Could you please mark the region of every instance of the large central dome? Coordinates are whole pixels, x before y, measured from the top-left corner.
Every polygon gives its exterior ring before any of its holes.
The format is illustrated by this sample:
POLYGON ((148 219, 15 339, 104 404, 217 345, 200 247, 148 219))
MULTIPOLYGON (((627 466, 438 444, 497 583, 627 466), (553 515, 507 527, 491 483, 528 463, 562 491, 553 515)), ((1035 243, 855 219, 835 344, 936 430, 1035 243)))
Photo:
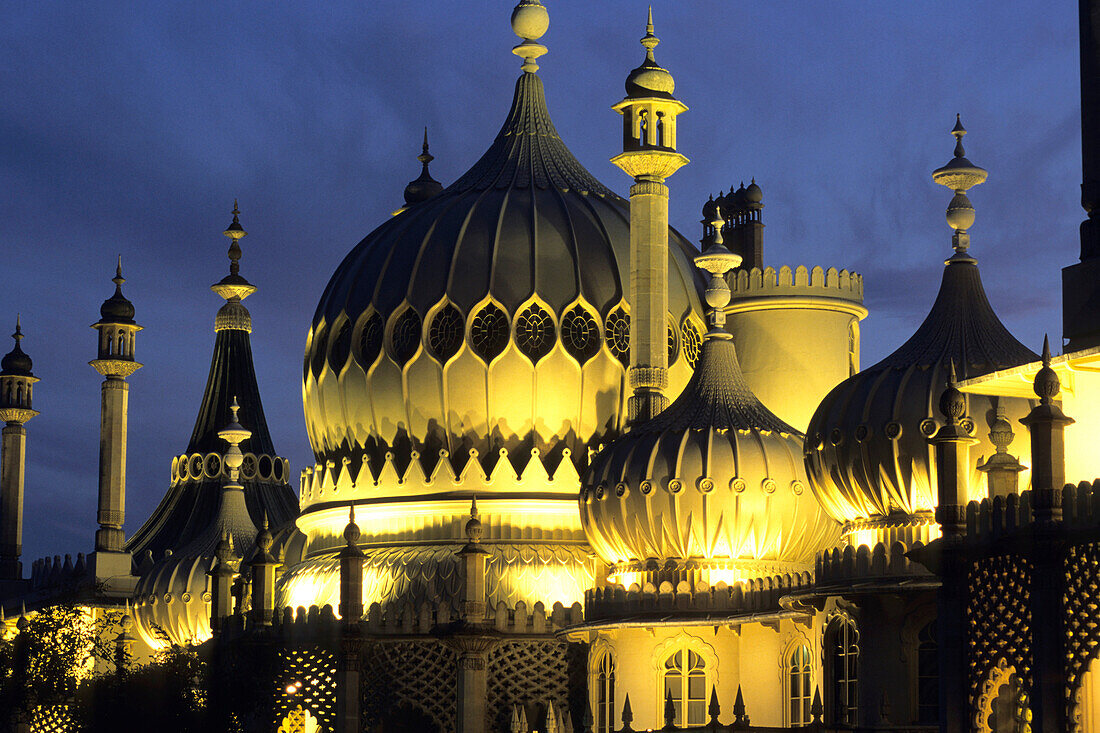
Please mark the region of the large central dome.
MULTIPOLYGON (((366 466, 377 480, 389 455, 401 474, 417 456, 429 477, 445 457, 457 475, 474 455, 489 472, 505 451, 518 472, 537 454, 552 474, 564 455, 582 467, 589 446, 620 426, 623 414, 630 306, 626 301, 629 257, 629 205, 586 171, 563 144, 548 115, 541 78, 529 71, 518 79, 512 107, 492 146, 468 172, 441 193, 402 210, 359 243, 336 270, 321 299, 309 333, 304 378, 304 414, 320 472, 329 474, 319 482, 365 484, 357 475, 366 466)), ((688 242, 670 230, 669 336, 671 396, 687 382, 698 350, 702 320, 688 242)))

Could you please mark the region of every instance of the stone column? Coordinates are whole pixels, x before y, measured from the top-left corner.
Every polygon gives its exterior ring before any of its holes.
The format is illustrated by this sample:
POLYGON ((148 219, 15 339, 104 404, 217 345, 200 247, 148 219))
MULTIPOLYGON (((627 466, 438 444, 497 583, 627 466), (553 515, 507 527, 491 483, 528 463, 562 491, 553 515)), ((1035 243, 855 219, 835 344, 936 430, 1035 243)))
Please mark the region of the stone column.
POLYGON ((21 561, 24 490, 26 430, 21 422, 8 421, 2 431, 2 441, 0 445, 0 580, 19 580, 23 577, 21 561))
POLYGON ((363 573, 364 555, 357 544, 361 534, 360 529, 354 520, 354 504, 349 509, 349 522, 344 530, 345 546, 340 552, 340 593, 339 610, 342 620, 340 647, 337 675, 337 696, 336 733, 360 733, 360 671, 362 642, 360 624, 363 613, 363 573))
POLYGON ((964 427, 965 398, 955 385, 955 371, 952 363, 950 370, 950 383, 940 399, 940 408, 946 422, 930 441, 935 446, 938 489, 936 518, 942 529, 940 574, 941 586, 937 598, 937 617, 940 688, 941 733, 963 733, 968 730, 967 709, 968 672, 966 651, 967 597, 967 563, 963 543, 966 530, 966 506, 968 502, 969 446, 975 442, 964 427))
POLYGON ((230 564, 234 556, 231 537, 226 535, 219 543, 215 551, 215 564, 208 573, 211 577, 211 616, 210 623, 212 631, 215 635, 220 634, 224 621, 233 614, 231 592, 235 571, 230 564))
POLYGON ((639 176, 630 190, 631 232, 630 275, 630 293, 631 315, 629 383, 633 391, 629 401, 629 415, 632 422, 648 420, 660 413, 670 403, 664 393, 668 386, 666 321, 668 308, 668 190, 663 178, 656 176, 639 176))
POLYGON ((1032 511, 1033 515, 1030 558, 1032 565, 1030 602, 1032 619, 1033 685, 1029 698, 1035 733, 1054 733, 1068 730, 1064 692, 1065 666, 1065 640, 1063 605, 1065 593, 1065 542, 1061 504, 1062 490, 1065 483, 1064 454, 1064 428, 1075 421, 1066 416, 1054 401, 1060 391, 1060 382, 1050 363, 1049 343, 1045 340, 1042 354, 1043 366, 1035 376, 1034 389, 1041 402, 1021 421, 1030 430, 1032 445, 1032 511))
POLYGON ((127 449, 128 397, 129 385, 120 376, 108 375, 101 385, 101 418, 98 507, 97 518, 99 526, 95 536, 95 551, 122 552, 124 543, 123 525, 125 513, 126 453, 127 449))

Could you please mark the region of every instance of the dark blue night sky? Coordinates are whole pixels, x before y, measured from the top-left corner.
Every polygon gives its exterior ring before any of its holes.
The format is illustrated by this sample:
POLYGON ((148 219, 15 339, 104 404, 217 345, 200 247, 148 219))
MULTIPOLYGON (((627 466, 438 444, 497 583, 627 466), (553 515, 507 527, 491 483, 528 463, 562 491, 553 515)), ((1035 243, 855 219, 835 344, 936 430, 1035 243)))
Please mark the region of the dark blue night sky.
MULTIPOLYGON (((404 184, 417 175, 421 128, 429 126, 436 179, 451 183, 488 147, 507 111, 520 60, 511 54, 510 2, 372 2, 6 3, 0 13, 0 245, 3 265, 0 333, 22 313, 26 351, 35 359, 37 418, 29 424, 24 563, 46 554, 90 551, 95 524, 100 378, 91 368, 99 303, 111 294, 115 257, 123 253, 127 295, 137 307, 141 369, 131 380, 127 532, 135 531, 167 489, 171 456, 185 449, 208 370, 218 298, 207 287, 227 273, 225 229, 234 197, 239 197, 244 228, 242 273, 261 289, 249 300, 257 371, 273 438, 296 474, 311 458, 301 411, 301 362, 308 323, 327 279, 346 252, 399 205, 404 184)), ((695 240, 700 207, 708 195, 755 176, 764 191, 767 263, 852 267, 865 275, 864 366, 889 353, 914 331, 933 300, 951 238, 942 214, 951 196, 929 174, 951 157, 954 113, 962 112, 968 157, 991 172, 988 182, 970 192, 978 216, 971 238, 993 306, 1016 336, 1037 351, 1045 331, 1060 336, 1060 268, 1077 260, 1080 169, 1077 3, 988 0, 960 2, 710 2, 656 2, 657 58, 677 78, 677 96, 692 109, 681 118, 679 147, 693 162, 671 179, 673 225, 695 240)), ((629 181, 606 160, 620 150, 622 128, 610 106, 622 98, 625 74, 641 62, 646 3, 636 0, 547 0, 552 20, 541 69, 554 122, 575 155, 600 179, 626 196, 629 181)))

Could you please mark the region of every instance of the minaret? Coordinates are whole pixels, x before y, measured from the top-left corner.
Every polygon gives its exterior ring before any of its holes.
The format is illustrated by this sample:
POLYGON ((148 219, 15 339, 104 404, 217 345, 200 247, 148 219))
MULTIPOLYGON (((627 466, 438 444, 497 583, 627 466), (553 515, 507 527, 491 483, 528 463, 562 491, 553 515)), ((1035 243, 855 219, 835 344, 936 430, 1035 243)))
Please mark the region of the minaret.
MULTIPOLYGON (((101 418, 98 505, 97 519, 99 526, 95 536, 96 565, 97 577, 103 577, 98 555, 103 552, 122 553, 124 544, 124 531, 128 410, 128 384, 125 379, 143 366, 135 360, 136 333, 143 328, 134 322, 135 307, 122 293, 121 287, 125 280, 122 275, 120 255, 114 279, 115 293, 100 307, 101 319, 91 327, 98 331, 98 355, 89 363, 104 379, 101 388, 101 418)), ((118 574, 129 574, 129 559, 119 563, 118 574)))
POLYGON ((630 192, 631 245, 629 290, 631 311, 629 380, 633 393, 629 402, 629 420, 632 425, 653 418, 667 406, 669 401, 664 392, 668 383, 667 367, 668 253, 668 191, 665 180, 689 161, 676 151, 676 117, 688 108, 673 97, 674 78, 654 60, 654 49, 659 42, 653 33, 652 13, 650 9, 645 35, 640 42, 646 50, 644 63, 629 74, 626 81, 626 98, 612 108, 623 116, 623 152, 610 160, 635 180, 630 192))
POLYGON ((1100 274, 1100 0, 1079 0, 1080 63, 1082 150, 1082 173, 1081 204, 1088 216, 1080 227, 1080 261, 1063 269, 1063 337, 1068 340, 1064 350, 1068 352, 1100 345, 1100 274))
POLYGON ((20 321, 17 316, 14 348, 0 360, 0 420, 5 421, 0 444, 0 582, 22 580, 22 568, 20 558, 22 551, 22 531, 26 435, 24 424, 39 413, 32 408, 33 386, 39 380, 32 374, 32 359, 21 350, 20 342, 23 337, 20 321))

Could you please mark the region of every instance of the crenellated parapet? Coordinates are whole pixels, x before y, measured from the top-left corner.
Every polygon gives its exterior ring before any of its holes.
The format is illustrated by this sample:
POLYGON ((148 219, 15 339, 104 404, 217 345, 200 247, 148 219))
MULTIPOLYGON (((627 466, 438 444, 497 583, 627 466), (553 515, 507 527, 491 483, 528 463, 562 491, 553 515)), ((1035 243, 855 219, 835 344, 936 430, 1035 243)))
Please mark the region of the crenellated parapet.
POLYGON ((909 553, 918 551, 925 545, 918 541, 910 544, 895 542, 888 546, 881 542, 872 547, 863 544, 857 548, 848 546, 827 551, 818 556, 815 568, 815 583, 818 587, 878 580, 890 581, 912 577, 931 577, 931 573, 921 564, 910 559, 909 553))
MULTIPOLYGON (((733 297, 727 312, 732 314, 744 309, 743 299, 760 297, 775 298, 817 298, 847 302, 847 306, 840 305, 859 318, 866 317, 866 310, 863 306, 863 275, 843 269, 815 267, 811 269, 801 264, 794 269, 785 265, 777 269, 770 266, 763 269, 738 270, 729 282, 733 297)), ((822 307, 827 304, 806 303, 806 307, 822 307)))
POLYGON ((809 572, 752 579, 731 584, 721 581, 712 585, 700 582, 693 586, 684 580, 675 586, 668 582, 663 582, 658 586, 648 582, 643 585, 633 584, 628 588, 619 585, 593 589, 586 593, 585 624, 620 621, 625 617, 658 616, 720 616, 725 617, 794 614, 782 605, 781 599, 794 592, 811 588, 814 580, 809 572))
POLYGON ((731 302, 725 310, 742 369, 751 388, 766 406, 799 431, 806 431, 815 408, 834 386, 860 370, 860 321, 869 314, 863 303, 864 291, 862 275, 830 267, 782 266, 740 270, 730 275, 731 302))

